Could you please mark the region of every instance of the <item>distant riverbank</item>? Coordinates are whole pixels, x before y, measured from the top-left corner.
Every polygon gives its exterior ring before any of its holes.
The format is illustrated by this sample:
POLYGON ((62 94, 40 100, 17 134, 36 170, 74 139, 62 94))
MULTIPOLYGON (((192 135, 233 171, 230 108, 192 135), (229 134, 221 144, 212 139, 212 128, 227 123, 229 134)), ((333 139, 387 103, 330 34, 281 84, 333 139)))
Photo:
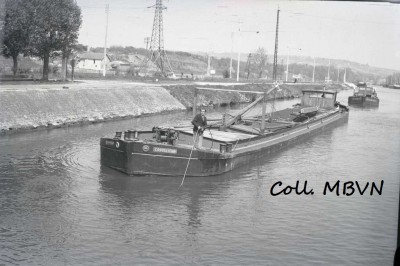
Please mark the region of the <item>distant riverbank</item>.
MULTIPOLYGON (((26 82, 10 84, 2 84, 0 91, 0 134, 8 134, 17 132, 101 122, 110 120, 125 119, 143 115, 189 109, 193 108, 194 88, 199 87, 223 88, 232 90, 253 91, 262 91, 273 86, 272 84, 219 84, 215 83, 207 84, 178 84, 139 83, 120 81, 91 81, 87 82, 63 83, 33 83, 26 82)), ((198 105, 208 106, 213 105, 226 105, 253 101, 256 94, 239 92, 219 92, 202 90, 198 98, 198 105)), ((275 97, 279 99, 299 97, 302 89, 308 88, 317 89, 323 89, 323 85, 299 84, 280 84, 281 90, 276 92, 275 97)), ((329 89, 344 89, 339 85, 330 85, 329 89)), ((271 93, 269 99, 275 96, 271 93)))

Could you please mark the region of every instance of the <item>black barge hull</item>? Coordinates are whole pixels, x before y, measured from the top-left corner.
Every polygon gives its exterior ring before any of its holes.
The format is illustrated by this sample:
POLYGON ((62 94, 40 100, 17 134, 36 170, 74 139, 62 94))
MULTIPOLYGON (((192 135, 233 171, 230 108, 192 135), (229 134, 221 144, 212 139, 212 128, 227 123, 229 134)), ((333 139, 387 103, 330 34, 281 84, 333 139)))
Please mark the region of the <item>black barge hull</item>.
POLYGON ((186 172, 186 176, 208 176, 221 174, 232 170, 242 165, 248 164, 256 158, 276 151, 290 145, 298 143, 303 140, 326 129, 333 127, 339 123, 347 121, 349 113, 346 111, 339 111, 321 119, 316 119, 311 122, 302 124, 287 130, 269 135, 260 136, 249 141, 239 141, 233 144, 233 150, 195 149, 192 150, 192 146, 187 144, 179 144, 173 145, 151 141, 135 139, 130 140, 111 138, 101 138, 100 142, 101 150, 101 164, 131 175, 154 175, 183 176, 186 172))
POLYGON ((131 175, 165 175, 169 176, 180 175, 184 175, 187 166, 188 164, 187 176, 205 176, 221 174, 227 171, 232 160, 232 154, 215 152, 204 149, 200 150, 196 149, 192 150, 190 146, 185 147, 180 145, 175 146, 159 143, 140 141, 129 141, 117 139, 101 138, 101 164, 115 169, 131 175), (188 166, 189 157, 190 161, 188 166))
POLYGON ((377 98, 373 98, 362 96, 350 96, 348 99, 348 104, 351 105, 356 105, 366 107, 374 107, 379 106, 379 99, 377 98))

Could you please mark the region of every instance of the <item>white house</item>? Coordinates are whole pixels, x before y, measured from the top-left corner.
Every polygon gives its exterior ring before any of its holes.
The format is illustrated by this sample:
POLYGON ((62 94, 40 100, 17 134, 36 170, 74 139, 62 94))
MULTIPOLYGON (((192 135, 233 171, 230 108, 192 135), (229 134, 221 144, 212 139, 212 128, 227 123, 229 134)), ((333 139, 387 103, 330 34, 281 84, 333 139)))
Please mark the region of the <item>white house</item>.
POLYGON ((87 69, 94 70, 102 70, 104 65, 105 63, 106 65, 106 69, 109 69, 111 60, 110 59, 108 55, 107 54, 105 58, 103 53, 93 53, 89 52, 83 54, 79 56, 79 61, 77 65, 77 68, 87 69))

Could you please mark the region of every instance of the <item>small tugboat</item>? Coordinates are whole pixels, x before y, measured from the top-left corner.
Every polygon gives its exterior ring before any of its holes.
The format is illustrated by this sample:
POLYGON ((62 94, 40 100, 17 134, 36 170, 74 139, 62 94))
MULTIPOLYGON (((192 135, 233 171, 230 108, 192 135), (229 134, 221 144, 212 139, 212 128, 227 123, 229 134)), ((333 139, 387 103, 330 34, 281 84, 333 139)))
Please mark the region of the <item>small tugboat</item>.
POLYGON ((376 90, 372 87, 368 87, 366 83, 364 82, 359 82, 354 90, 354 92, 353 96, 349 96, 348 99, 348 104, 351 105, 356 105, 364 107, 375 107, 379 106, 379 98, 378 98, 376 90))
MULTIPOLYGON (((349 109, 336 101, 337 92, 326 90, 304 90, 301 99, 301 103, 290 108, 274 112, 269 115, 266 114, 266 95, 279 86, 275 86, 267 91, 259 92, 261 96, 248 106, 231 116, 224 114, 222 118, 210 126, 204 133, 203 148, 199 149, 195 148, 193 142, 194 133, 191 126, 183 127, 162 127, 156 126, 147 131, 128 130, 123 133, 118 131, 114 137, 104 137, 100 139, 101 157, 101 164, 118 170, 131 175, 205 176, 218 175, 249 163, 255 159, 302 140, 323 130, 334 126, 341 121, 347 121, 349 109), (260 102, 263 103, 261 116, 246 117, 245 113, 260 102)), ((193 111, 196 112, 196 98, 193 111)), ((197 91, 207 88, 196 88, 197 91)))

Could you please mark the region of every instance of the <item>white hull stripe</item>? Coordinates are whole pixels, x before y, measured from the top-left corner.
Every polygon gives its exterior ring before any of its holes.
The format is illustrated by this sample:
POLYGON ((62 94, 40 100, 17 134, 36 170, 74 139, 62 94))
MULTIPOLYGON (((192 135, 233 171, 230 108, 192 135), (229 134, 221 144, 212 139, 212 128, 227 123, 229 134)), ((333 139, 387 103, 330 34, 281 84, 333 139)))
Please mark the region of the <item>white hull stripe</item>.
MULTIPOLYGON (((189 158, 189 157, 173 156, 162 155, 149 153, 136 153, 132 152, 132 155, 140 155, 145 156, 162 157, 169 158, 184 159, 188 160, 189 158)), ((197 160, 200 158, 192 157, 191 156, 191 160, 197 160)))

